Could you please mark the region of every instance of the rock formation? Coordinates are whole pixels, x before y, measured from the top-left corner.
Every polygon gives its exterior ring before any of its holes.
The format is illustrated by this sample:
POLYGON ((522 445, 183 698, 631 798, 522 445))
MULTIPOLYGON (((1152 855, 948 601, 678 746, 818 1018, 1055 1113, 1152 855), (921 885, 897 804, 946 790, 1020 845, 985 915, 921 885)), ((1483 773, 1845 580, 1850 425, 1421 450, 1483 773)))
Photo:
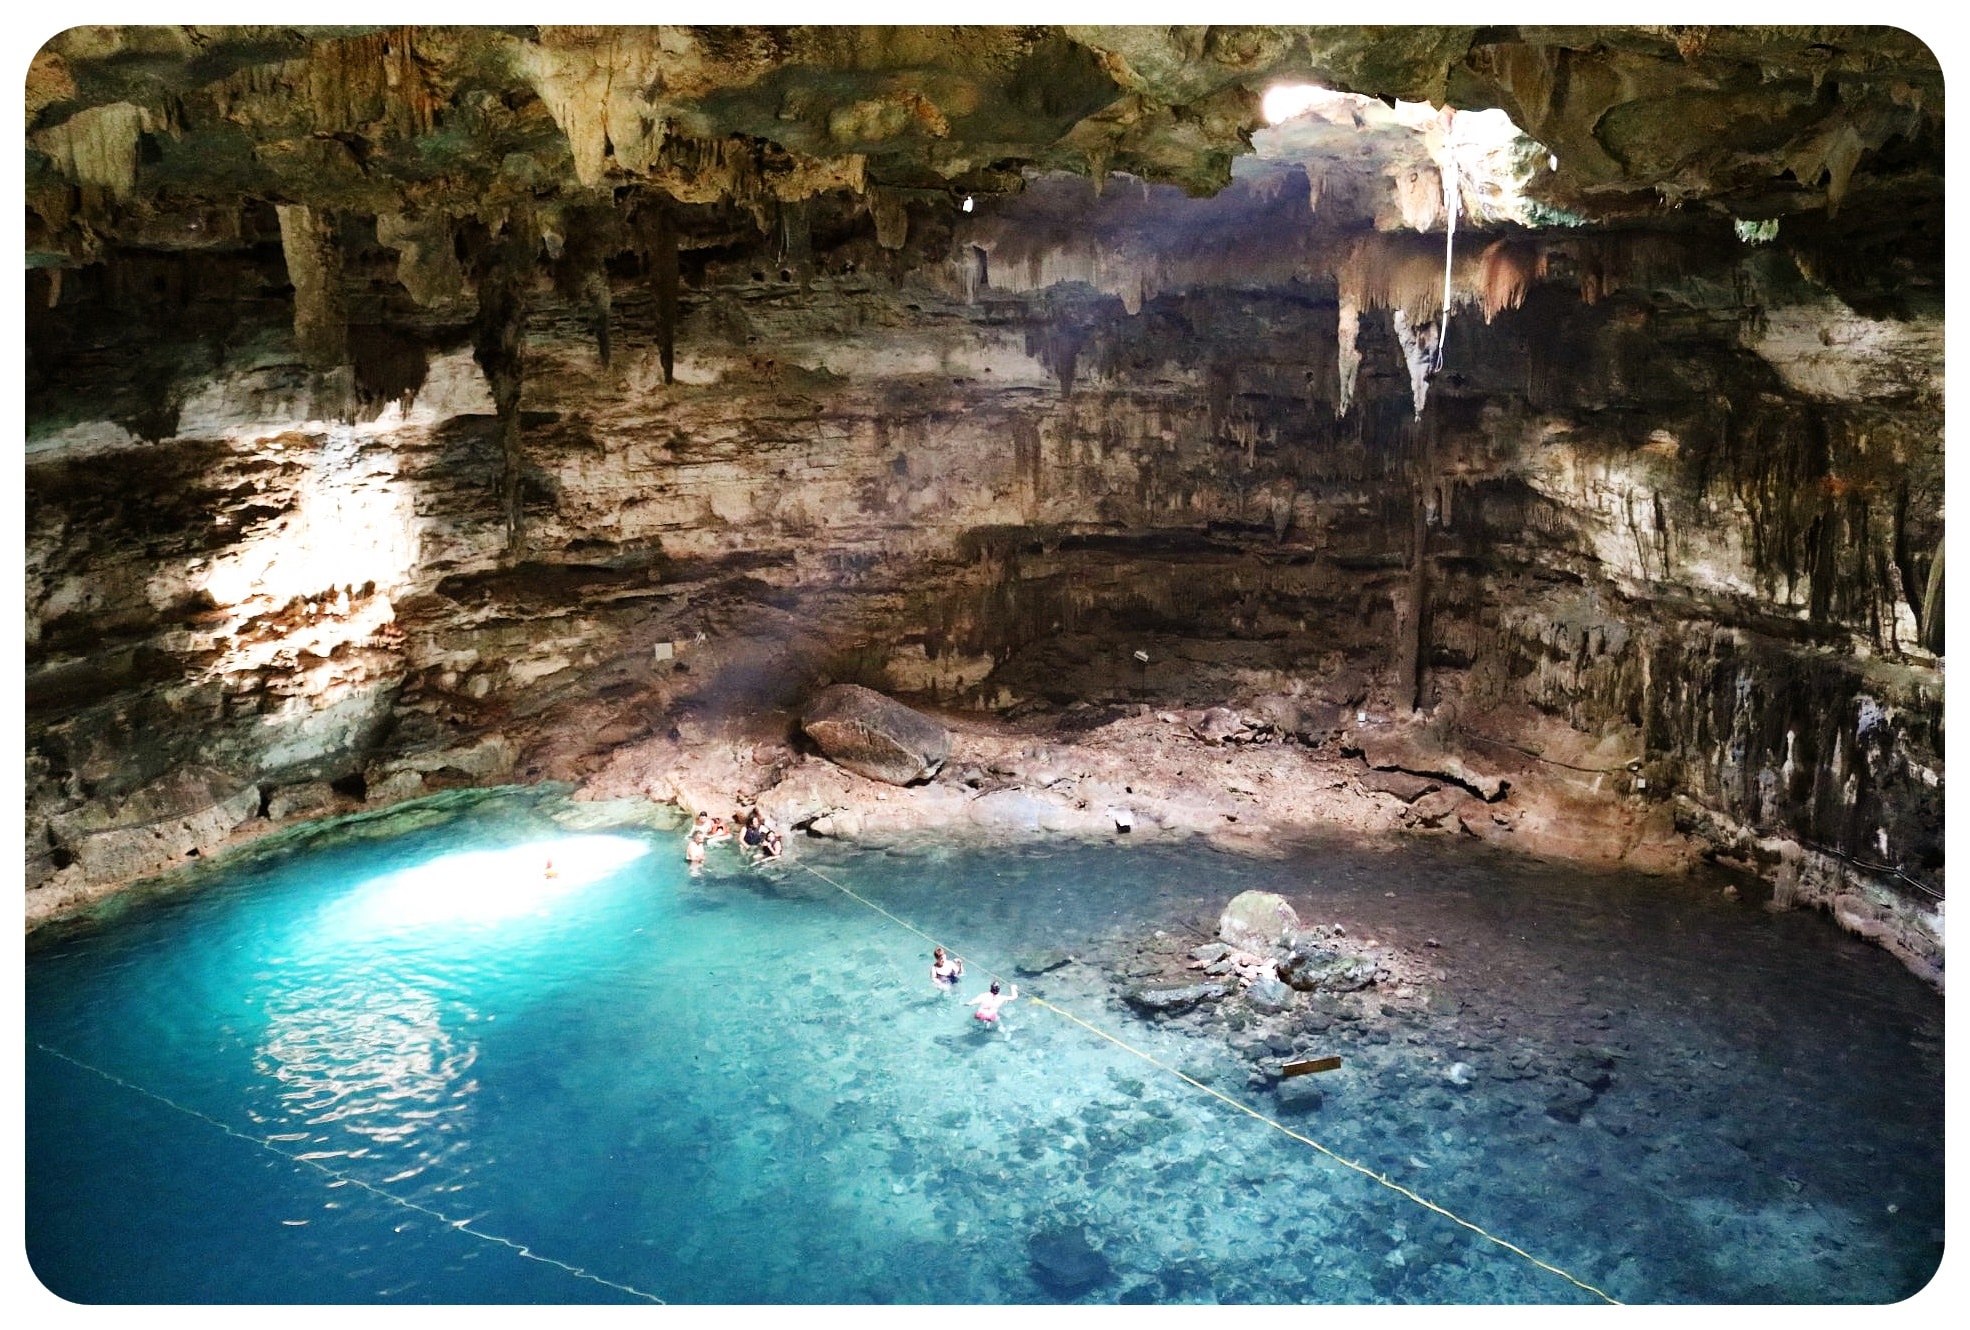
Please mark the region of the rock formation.
POLYGON ((866 777, 899 786, 933 778, 949 756, 950 735, 940 724, 881 694, 857 685, 840 683, 823 690, 802 712, 801 728, 831 762, 866 777))
POLYGON ((807 829, 870 836, 952 825, 1113 835, 1122 809, 1140 836, 1205 833, 1250 848, 1304 820, 1468 835, 1537 852, 1667 870, 1705 853, 1760 870, 1781 904, 1819 905, 1939 980, 1942 882, 1942 71, 1920 40, 1875 27, 193 28, 75 27, 34 56, 27 91, 26 865, 31 920, 285 821, 368 808, 459 785, 570 779, 593 797, 755 794, 807 829), (877 802, 789 742, 800 702, 826 683, 866 685, 936 714, 954 741, 937 779, 877 802), (1266 95, 1306 84, 1299 116, 1266 125, 1266 95))

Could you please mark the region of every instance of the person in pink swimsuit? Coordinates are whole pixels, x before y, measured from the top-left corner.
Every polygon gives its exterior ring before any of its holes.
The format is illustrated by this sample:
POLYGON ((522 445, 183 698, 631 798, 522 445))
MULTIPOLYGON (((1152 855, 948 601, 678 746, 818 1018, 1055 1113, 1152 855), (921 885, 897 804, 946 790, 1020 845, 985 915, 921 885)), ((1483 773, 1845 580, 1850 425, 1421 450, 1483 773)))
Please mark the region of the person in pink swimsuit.
POLYGON ((969 1000, 969 1005, 974 1006, 974 1020, 986 1028, 998 1024, 1002 1006, 1018 998, 1017 984, 1012 985, 1010 993, 1002 995, 1000 983, 994 979, 988 992, 980 994, 969 1000))

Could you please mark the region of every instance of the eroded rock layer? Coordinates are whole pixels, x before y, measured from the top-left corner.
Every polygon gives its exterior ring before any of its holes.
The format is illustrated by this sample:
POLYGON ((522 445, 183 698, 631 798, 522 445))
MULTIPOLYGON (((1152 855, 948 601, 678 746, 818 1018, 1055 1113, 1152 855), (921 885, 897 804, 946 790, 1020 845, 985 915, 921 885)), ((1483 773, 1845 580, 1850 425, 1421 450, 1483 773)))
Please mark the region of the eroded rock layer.
POLYGON ((29 917, 37 918, 275 824, 466 785, 553 778, 700 806, 747 794, 817 832, 877 837, 941 825, 1248 837, 1319 819, 1476 835, 1575 858, 1667 868, 1705 852, 1758 867, 1782 902, 1820 903, 1939 979, 1942 872, 1941 86, 1891 32, 1477 33, 1219 30, 1188 38, 997 29, 933 50, 909 35, 711 29, 223 36, 143 29, 64 33, 30 79, 27 641, 29 917), (826 683, 866 684, 946 718, 954 746, 933 782, 879 795, 809 752, 793 721, 826 683), (1529 133, 1498 148, 1534 203, 1481 198, 1452 115, 1330 109, 1247 144, 1265 78, 1319 72, 1352 90, 1509 109, 1529 133), (1347 165, 1335 146, 1354 123, 1412 145, 1347 165), (1734 127, 1703 154, 1666 127, 1694 111, 1734 127))

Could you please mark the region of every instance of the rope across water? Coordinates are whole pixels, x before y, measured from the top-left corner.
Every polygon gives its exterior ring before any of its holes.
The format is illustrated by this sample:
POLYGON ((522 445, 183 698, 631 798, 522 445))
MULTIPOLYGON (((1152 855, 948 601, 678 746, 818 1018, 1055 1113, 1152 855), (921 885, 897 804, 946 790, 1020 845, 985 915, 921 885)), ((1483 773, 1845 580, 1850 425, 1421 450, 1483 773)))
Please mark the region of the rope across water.
MULTIPOLYGON (((652 1303, 665 1304, 658 1296, 537 1252, 525 1244, 474 1227, 470 1219, 455 1219, 433 1208, 402 1197, 325 1163, 281 1150, 271 1141, 248 1134, 221 1120, 37 1041, 35 1048, 105 1080, 207 1124, 236 1139, 360 1189, 398 1207, 423 1214, 452 1229, 488 1243, 506 1247, 524 1259, 559 1268, 566 1273, 652 1303)), ((1044 998, 1026 993, 1025 1000, 1046 1009, 1242 1113, 1422 1207, 1444 1217, 1501 1248, 1611 1304, 1620 1305, 1612 1296, 1561 1268, 1544 1261, 1432 1201, 1208 1085, 1044 998)), ((943 945, 937 938, 810 865, 799 862, 801 868, 844 895, 934 946, 943 945)), ((993 978, 1006 978, 988 969, 993 978)))
MULTIPOLYGON (((1039 997, 1024 993, 1021 998, 1052 1012, 1261 1123, 1306 1146, 1416 1204, 1446 1218, 1482 1238, 1610 1304, 1621 1305, 1616 1298, 1559 1267, 1533 1256, 1522 1248, 1355 1161, 1349 1159, 1234 1098, 1161 1061, 1152 1054, 1039 997)), ((945 943, 810 865, 798 861, 798 866, 838 891, 936 947, 945 943)), ((997 980, 1007 978, 988 969, 986 973, 997 980)))
POLYGON ((38 1041, 33 1045, 43 1052, 119 1086, 207 1124, 242 1142, 262 1148, 292 1163, 305 1165, 339 1182, 350 1184, 389 1203, 433 1218, 445 1226, 485 1242, 509 1248, 520 1257, 560 1269, 577 1278, 599 1284, 652 1303, 667 1305, 663 1299, 630 1285, 599 1276, 581 1268, 537 1252, 520 1242, 473 1227, 470 1220, 454 1219, 433 1208, 396 1195, 362 1179, 313 1159, 283 1151, 270 1141, 247 1134, 225 1122, 38 1041))

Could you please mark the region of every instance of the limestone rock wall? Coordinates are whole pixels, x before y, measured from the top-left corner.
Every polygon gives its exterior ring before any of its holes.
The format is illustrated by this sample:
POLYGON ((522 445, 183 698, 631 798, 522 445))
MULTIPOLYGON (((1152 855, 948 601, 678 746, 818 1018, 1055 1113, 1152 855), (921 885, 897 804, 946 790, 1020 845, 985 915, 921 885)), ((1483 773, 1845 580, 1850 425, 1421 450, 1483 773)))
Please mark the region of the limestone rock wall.
MULTIPOLYGON (((1407 264, 1402 244, 1309 242, 1292 269, 1239 281, 1174 237, 1154 282, 1125 297, 1082 281, 998 281, 949 216, 911 215, 912 261, 889 250, 874 221, 816 210, 797 260, 785 242, 698 234, 673 301, 642 256, 592 232, 596 265, 573 281, 546 259, 506 278, 494 328, 479 259, 476 305, 405 281, 389 226, 342 225, 346 363, 276 293, 292 266, 269 219, 224 251, 110 254, 80 282, 35 278, 28 479, 28 885, 37 900, 62 901, 216 847, 260 824, 465 784, 589 775, 637 743, 698 740, 728 725, 772 725, 821 681, 860 682, 942 705, 1014 714, 1086 703, 1201 707, 1285 696, 1310 715, 1305 740, 1351 745, 1350 715, 1425 716, 1460 741, 1541 749, 1556 723, 1601 753, 1606 792, 1688 802, 1687 829, 1775 872, 1788 846, 1928 892, 1941 885, 1939 303, 1914 287, 1891 309, 1851 282, 1712 230, 1529 239, 1516 299, 1486 306, 1481 271, 1466 271, 1422 409, 1402 341, 1403 290, 1320 262, 1407 264)), ((1257 234, 1311 223, 1261 191, 1248 201, 1257 234)), ((1024 237, 1034 273, 1048 268, 1057 226, 1024 237)), ((539 231, 573 254, 583 232, 564 215, 539 231)))

